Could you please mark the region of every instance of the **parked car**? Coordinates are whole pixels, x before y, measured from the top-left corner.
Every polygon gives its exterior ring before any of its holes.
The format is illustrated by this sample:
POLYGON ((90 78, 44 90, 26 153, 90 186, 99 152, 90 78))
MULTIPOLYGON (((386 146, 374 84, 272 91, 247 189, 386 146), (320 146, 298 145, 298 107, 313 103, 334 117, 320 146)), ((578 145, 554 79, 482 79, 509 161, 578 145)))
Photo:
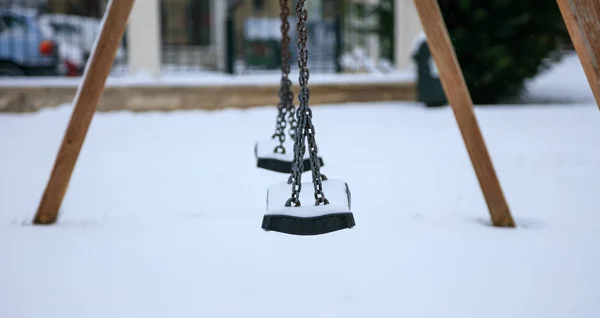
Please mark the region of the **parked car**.
MULTIPOLYGON (((96 18, 70 15, 64 14, 42 14, 39 19, 40 23, 51 28, 54 34, 55 39, 68 44, 79 47, 83 51, 84 57, 87 61, 91 53, 96 39, 99 34, 101 25, 101 20, 96 18)), ((115 58, 115 63, 119 63, 124 62, 126 53, 122 44, 118 49, 115 58)))
POLYGON ((52 75, 78 76, 82 74, 86 63, 85 53, 80 47, 60 37, 46 20, 42 19, 43 15, 35 9, 15 7, 0 9, 0 73, 6 76, 29 76, 52 75))
POLYGON ((0 76, 14 76, 59 75, 60 71, 59 67, 62 62, 59 53, 57 42, 53 40, 51 35, 48 30, 45 30, 37 23, 38 11, 33 9, 13 8, 2 8, 0 11, 0 76))

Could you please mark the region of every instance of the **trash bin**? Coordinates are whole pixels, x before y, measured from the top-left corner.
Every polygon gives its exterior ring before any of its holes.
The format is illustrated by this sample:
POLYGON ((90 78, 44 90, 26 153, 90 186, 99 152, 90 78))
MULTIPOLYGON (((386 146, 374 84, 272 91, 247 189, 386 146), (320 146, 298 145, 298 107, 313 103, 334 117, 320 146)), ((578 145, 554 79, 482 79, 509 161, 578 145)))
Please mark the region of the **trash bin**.
POLYGON ((426 106, 431 107, 442 106, 447 104, 447 100, 437 70, 436 66, 423 33, 416 40, 412 55, 417 67, 417 81, 418 101, 423 102, 426 106))

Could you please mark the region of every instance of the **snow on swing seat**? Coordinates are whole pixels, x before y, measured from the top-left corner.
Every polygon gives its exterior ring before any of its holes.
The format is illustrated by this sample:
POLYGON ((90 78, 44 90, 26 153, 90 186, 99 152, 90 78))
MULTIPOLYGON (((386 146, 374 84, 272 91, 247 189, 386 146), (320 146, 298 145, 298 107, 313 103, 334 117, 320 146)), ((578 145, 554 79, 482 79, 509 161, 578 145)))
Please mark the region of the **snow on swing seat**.
POLYGON ((267 194, 267 211, 263 219, 262 228, 267 231, 273 231, 296 235, 318 235, 354 227, 355 221, 351 209, 351 197, 348 185, 343 180, 332 179, 322 181, 323 192, 329 203, 315 206, 314 187, 312 182, 302 183, 302 190, 299 198, 301 205, 296 207, 286 207, 285 203, 291 197, 292 187, 289 183, 276 184, 269 188, 267 194))
MULTIPOLYGON (((257 167, 277 172, 286 173, 290 173, 294 157, 294 140, 288 137, 283 145, 285 147, 286 153, 285 154, 279 153, 275 153, 274 150, 279 144, 278 139, 268 139, 257 142, 255 146, 255 155, 257 159, 257 167)), ((308 149, 305 152, 303 159, 303 172, 310 171, 310 165, 309 154, 308 149)), ((322 157, 318 156, 320 167, 324 165, 322 157)))

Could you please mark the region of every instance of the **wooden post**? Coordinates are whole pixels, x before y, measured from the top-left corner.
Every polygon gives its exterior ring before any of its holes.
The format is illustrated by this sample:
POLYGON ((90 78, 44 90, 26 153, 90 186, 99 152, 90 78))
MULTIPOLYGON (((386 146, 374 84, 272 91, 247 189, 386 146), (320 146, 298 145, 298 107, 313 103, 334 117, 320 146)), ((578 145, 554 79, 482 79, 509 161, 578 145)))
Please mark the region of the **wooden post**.
POLYGON ((110 0, 104 15, 100 34, 96 40, 94 48, 85 70, 82 81, 74 98, 74 108, 55 161, 54 166, 42 197, 33 224, 51 224, 55 223, 73 171, 101 94, 104 90, 104 86, 113 64, 116 53, 121 41, 134 0, 110 0))
POLYGON ((600 108, 600 0, 557 0, 560 10, 577 53, 599 108, 600 108))
POLYGON ((490 213, 493 226, 502 227, 515 227, 515 225, 488 152, 473 109, 473 103, 455 53, 440 9, 437 0, 414 0, 427 40, 431 52, 438 69, 444 91, 451 106, 478 179, 490 213))

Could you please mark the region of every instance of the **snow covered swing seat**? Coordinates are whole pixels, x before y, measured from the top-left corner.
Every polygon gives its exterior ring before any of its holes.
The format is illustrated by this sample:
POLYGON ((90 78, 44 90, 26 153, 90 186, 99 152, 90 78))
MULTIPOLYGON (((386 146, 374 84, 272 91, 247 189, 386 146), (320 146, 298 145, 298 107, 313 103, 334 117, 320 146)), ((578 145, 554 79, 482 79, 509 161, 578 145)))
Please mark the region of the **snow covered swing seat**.
POLYGON ((267 211, 263 218, 262 228, 267 231, 272 231, 295 235, 318 235, 355 227, 355 222, 351 208, 351 195, 347 183, 341 180, 330 179, 322 181, 322 187, 329 204, 315 205, 314 191, 305 191, 313 188, 313 182, 302 183, 302 189, 306 190, 300 192, 300 206, 285 206, 291 194, 289 183, 282 183, 271 186, 267 193, 267 211))
MULTIPOLYGON (((255 154, 257 161, 257 167, 260 168, 276 172, 285 173, 289 173, 291 172, 294 155, 294 144, 293 140, 287 141, 283 144, 286 153, 281 153, 281 151, 276 151, 276 149, 279 145, 278 139, 268 139, 256 143, 255 148, 255 154)), ((303 159, 303 172, 309 171, 311 169, 308 150, 306 150, 303 159)), ((325 165, 322 158, 319 154, 318 159, 321 166, 325 165)))

